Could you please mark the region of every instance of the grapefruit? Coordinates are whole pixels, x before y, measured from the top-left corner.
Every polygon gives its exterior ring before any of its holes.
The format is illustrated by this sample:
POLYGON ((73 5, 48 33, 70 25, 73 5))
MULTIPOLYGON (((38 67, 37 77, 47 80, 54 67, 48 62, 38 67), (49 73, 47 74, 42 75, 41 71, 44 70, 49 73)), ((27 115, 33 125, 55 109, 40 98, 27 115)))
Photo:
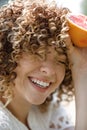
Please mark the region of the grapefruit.
POLYGON ((66 16, 69 27, 69 33, 72 41, 76 46, 81 47, 87 47, 87 16, 86 16, 82 14, 76 14, 70 13, 66 16))

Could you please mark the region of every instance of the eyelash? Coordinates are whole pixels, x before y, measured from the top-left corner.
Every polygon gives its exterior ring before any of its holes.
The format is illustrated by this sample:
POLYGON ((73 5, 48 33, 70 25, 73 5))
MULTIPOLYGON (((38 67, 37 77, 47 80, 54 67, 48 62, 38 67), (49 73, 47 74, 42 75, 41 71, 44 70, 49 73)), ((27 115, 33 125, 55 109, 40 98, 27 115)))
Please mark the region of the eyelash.
POLYGON ((55 61, 59 64, 60 63, 64 65, 65 65, 65 62, 63 61, 57 60, 59 61, 55 61))

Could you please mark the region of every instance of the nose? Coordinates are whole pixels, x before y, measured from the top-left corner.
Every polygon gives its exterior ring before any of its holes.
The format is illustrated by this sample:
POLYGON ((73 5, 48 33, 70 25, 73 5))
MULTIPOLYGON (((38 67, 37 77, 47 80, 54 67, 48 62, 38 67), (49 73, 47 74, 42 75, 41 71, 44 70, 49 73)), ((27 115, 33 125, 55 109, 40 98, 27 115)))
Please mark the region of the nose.
POLYGON ((40 70, 44 75, 49 76, 54 76, 56 74, 56 70, 55 66, 52 62, 48 61, 44 61, 46 62, 43 62, 40 68, 40 70))

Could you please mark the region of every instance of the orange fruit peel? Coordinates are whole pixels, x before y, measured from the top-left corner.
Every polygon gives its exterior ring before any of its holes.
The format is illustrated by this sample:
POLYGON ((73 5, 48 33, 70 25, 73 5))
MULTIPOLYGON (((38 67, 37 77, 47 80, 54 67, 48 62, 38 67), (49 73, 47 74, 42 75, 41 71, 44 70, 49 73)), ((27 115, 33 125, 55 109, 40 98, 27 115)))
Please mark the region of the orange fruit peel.
POLYGON ((86 16, 82 14, 77 14, 69 13, 66 17, 68 23, 69 29, 69 34, 73 43, 74 44, 79 47, 87 47, 87 16, 86 16))

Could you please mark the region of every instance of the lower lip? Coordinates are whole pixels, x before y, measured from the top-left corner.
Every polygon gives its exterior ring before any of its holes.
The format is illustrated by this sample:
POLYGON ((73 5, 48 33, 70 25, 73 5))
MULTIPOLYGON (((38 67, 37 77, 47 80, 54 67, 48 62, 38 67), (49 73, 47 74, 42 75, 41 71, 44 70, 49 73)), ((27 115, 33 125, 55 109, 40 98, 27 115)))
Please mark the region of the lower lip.
POLYGON ((46 92, 48 90, 49 86, 45 88, 42 88, 32 82, 30 78, 28 78, 34 88, 36 89, 40 92, 46 92))

